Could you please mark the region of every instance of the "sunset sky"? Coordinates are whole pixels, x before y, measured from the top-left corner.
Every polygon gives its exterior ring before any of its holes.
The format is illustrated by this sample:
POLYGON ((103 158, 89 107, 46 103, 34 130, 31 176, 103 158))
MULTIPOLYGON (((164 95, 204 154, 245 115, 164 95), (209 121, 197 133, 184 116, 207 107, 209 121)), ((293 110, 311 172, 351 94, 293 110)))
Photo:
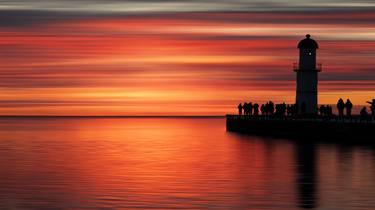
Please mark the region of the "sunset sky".
POLYGON ((354 104, 364 104, 368 100, 375 97, 375 2, 355 0, 219 0, 187 0, 183 1, 163 0, 25 0, 0 0, 0 115, 222 115, 235 111, 236 104, 245 100, 261 103, 271 99, 276 102, 295 103, 295 74, 292 68, 298 57, 297 43, 308 33, 319 43, 318 58, 324 69, 320 74, 319 93, 319 104, 335 103, 339 97, 351 98, 354 104))

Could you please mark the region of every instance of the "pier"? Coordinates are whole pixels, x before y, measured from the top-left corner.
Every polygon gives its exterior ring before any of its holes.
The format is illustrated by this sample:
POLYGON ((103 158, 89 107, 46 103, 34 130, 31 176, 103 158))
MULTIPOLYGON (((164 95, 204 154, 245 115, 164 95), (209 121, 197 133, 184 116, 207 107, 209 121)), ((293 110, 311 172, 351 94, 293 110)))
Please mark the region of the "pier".
POLYGON ((362 143, 375 143, 375 121, 371 120, 361 120, 360 116, 353 116, 350 118, 344 118, 342 119, 336 116, 332 118, 326 118, 318 116, 305 118, 301 117, 296 118, 292 117, 262 116, 226 115, 226 129, 230 132, 234 132, 281 138, 290 138, 302 140, 308 140, 329 142, 362 143))

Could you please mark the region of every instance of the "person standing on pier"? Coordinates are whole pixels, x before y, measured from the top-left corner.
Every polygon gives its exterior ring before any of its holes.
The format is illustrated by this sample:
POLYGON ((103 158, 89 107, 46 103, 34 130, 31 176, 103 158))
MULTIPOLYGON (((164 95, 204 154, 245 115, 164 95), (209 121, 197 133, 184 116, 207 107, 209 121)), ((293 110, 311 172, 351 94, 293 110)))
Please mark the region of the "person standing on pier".
POLYGON ((248 115, 248 103, 246 102, 245 101, 242 107, 244 115, 248 115))
POLYGON ((263 103, 261 107, 260 105, 260 110, 262 113, 262 115, 266 115, 266 107, 263 103))
POLYGON ((249 102, 248 105, 248 115, 252 115, 253 110, 253 106, 252 102, 249 102))
POLYGON ((282 105, 282 116, 285 116, 287 113, 287 106, 285 102, 283 102, 282 105))
POLYGON ((372 102, 368 101, 366 102, 369 103, 371 106, 370 107, 372 114, 372 118, 375 119, 375 99, 372 99, 372 102))
POLYGON ((241 103, 238 105, 238 114, 241 115, 242 115, 242 111, 243 107, 241 103))
POLYGON ((254 111, 254 116, 258 116, 259 114, 259 104, 258 103, 254 103, 253 107, 254 111))
POLYGON ((337 103, 337 107, 340 119, 341 118, 343 118, 344 114, 345 103, 344 102, 342 98, 340 98, 337 103))
POLYGON ((347 118, 348 116, 350 118, 351 117, 351 113, 353 106, 353 105, 349 99, 348 98, 345 104, 347 118))
POLYGON ((269 101, 268 104, 268 113, 271 115, 273 115, 275 111, 275 106, 273 102, 271 101, 269 101))
POLYGON ((368 114, 366 108, 367 107, 363 107, 360 112, 360 121, 368 121, 368 114))

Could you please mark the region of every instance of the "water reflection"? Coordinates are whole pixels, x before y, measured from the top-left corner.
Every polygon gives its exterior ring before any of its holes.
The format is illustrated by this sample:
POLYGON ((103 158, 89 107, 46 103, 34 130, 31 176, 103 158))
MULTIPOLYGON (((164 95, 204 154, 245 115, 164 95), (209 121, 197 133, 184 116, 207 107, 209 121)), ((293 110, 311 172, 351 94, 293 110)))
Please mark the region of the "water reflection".
POLYGON ((298 142, 296 145, 296 175, 298 195, 298 206, 302 208, 316 208, 316 203, 317 181, 318 181, 316 169, 316 156, 315 145, 312 143, 305 143, 298 142))
POLYGON ((343 147, 333 144, 304 144, 300 141, 279 140, 240 135, 225 132, 225 119, 204 119, 184 118, 180 119, 138 118, 58 118, 40 119, 36 118, 16 119, 0 118, 0 209, 103 209, 116 208, 133 209, 137 208, 224 209, 340 209, 344 210, 353 209, 359 210, 375 209, 375 169, 374 150, 367 147, 343 147))

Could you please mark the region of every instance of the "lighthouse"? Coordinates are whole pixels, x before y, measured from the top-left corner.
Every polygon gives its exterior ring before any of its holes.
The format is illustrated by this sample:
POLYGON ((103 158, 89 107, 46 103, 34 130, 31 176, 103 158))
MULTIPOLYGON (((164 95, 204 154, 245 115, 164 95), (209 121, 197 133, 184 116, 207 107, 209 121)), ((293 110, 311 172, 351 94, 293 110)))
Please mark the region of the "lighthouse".
POLYGON ((316 114, 318 109, 318 89, 317 91, 318 83, 318 74, 321 70, 321 64, 317 65, 316 60, 316 52, 319 47, 316 41, 312 39, 308 33, 305 39, 301 40, 298 45, 299 53, 299 63, 294 65, 294 70, 297 74, 296 83, 296 104, 298 105, 300 113, 312 114, 316 114))

